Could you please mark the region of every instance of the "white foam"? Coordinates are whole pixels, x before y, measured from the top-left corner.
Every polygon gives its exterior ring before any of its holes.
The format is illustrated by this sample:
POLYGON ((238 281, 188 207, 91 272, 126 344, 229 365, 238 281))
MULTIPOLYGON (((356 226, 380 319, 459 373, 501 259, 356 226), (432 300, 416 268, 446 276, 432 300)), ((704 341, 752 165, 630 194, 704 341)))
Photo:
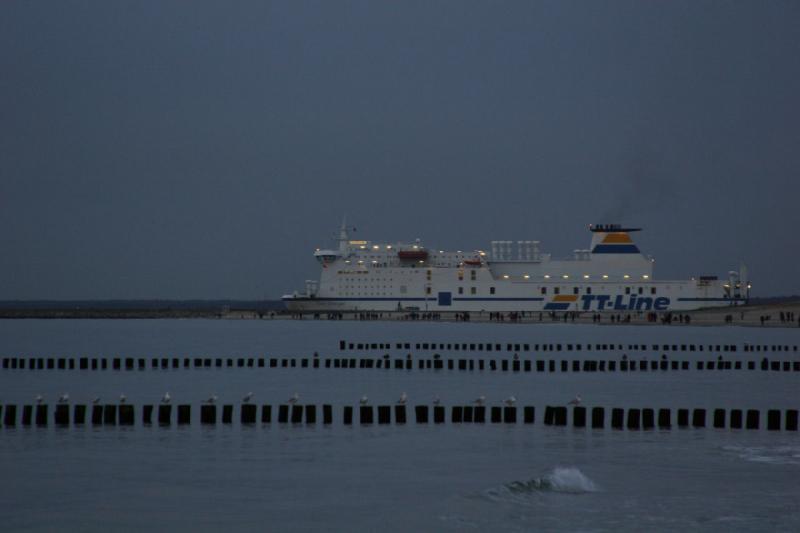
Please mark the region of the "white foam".
POLYGON ((800 446, 754 446, 750 447, 744 446, 724 446, 724 450, 734 453, 744 460, 762 463, 780 465, 800 465, 800 446))
POLYGON ((555 492, 578 493, 595 492, 597 489, 595 483, 581 472, 577 467, 555 467, 545 478, 549 484, 549 488, 555 492))

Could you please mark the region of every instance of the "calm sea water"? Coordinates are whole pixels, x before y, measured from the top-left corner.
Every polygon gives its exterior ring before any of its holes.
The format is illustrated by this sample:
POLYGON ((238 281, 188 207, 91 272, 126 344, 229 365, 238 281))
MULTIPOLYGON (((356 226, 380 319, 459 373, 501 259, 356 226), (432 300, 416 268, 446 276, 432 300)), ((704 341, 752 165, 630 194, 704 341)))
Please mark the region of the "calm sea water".
MULTIPOLYGON (((298 391, 302 403, 354 405, 365 393, 375 405, 392 403, 405 391, 411 403, 428 403, 437 395, 445 405, 463 404, 482 394, 493 405, 510 395, 539 409, 535 426, 469 425, 342 426, 339 416, 331 427, 279 425, 188 427, 76 428, 0 428, 0 514, 4 531, 138 531, 144 528, 182 531, 215 530, 474 531, 800 530, 800 437, 796 433, 702 429, 638 432, 546 427, 541 424, 542 406, 562 404, 579 393, 588 407, 798 408, 798 372, 698 371, 630 373, 513 373, 331 369, 210 368, 119 372, 0 370, 0 403, 29 403, 39 393, 50 403, 67 391, 74 403, 88 403, 95 395, 113 403, 123 392, 133 404, 155 403, 168 390, 176 403, 197 405, 212 393, 223 403, 236 403, 250 390, 258 403, 279 404, 298 391)), ((800 344, 798 330, 715 328, 420 323, 167 320, 91 321, 0 321, 0 356, 186 356, 233 357, 337 355, 340 338, 360 342, 461 342, 598 343, 800 344)), ((547 358, 618 359, 620 354, 592 352, 547 354, 547 358)), ((738 352, 725 357, 756 360, 763 356, 738 352)), ((673 359, 694 359, 701 354, 670 354, 673 359)), ((798 360, 798 353, 781 353, 776 359, 798 360)), ((468 353, 466 357, 490 357, 488 353, 468 353)))

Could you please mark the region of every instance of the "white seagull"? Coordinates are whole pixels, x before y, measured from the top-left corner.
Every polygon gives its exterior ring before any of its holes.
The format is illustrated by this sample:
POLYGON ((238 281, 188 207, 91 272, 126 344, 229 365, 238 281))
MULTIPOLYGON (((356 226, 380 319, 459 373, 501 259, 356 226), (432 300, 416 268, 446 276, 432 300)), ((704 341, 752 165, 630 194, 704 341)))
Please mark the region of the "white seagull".
POLYGON ((122 394, 120 394, 119 400, 121 404, 124 404, 127 400, 127 398, 124 393, 122 394))
POLYGON ((513 395, 511 396, 510 396, 502 402, 507 406, 509 406, 509 407, 514 405, 516 401, 516 399, 513 395))
POLYGON ((253 396, 253 392, 248 392, 242 399, 242 403, 244 403, 246 404, 250 402, 253 396))
POLYGON ((162 396, 161 401, 161 403, 166 404, 170 403, 171 399, 170 393, 168 392, 167 392, 162 396))
POLYGON ((205 403, 209 404, 213 404, 217 401, 218 397, 217 396, 212 394, 209 398, 206 399, 205 403))
POLYGON ((568 402, 568 406, 569 405, 579 406, 582 401, 581 397, 580 395, 576 395, 575 398, 568 402))
POLYGON ((42 403, 44 398, 42 398, 44 397, 40 394, 35 397, 35 400, 37 404, 41 404, 42 403))
POLYGON ((404 392, 402 392, 398 401, 396 402, 401 405, 405 405, 407 401, 407 394, 404 392))
POLYGON ((366 405, 368 402, 369 401, 367 396, 365 395, 363 395, 360 399, 359 401, 360 405, 366 405))
POLYGON ((297 403, 298 402, 300 397, 298 393, 296 391, 287 401, 288 404, 293 405, 297 403))
POLYGON ((60 404, 61 404, 69 402, 69 397, 68 393, 64 393, 59 397, 58 402, 60 404))
POLYGON ((484 404, 486 400, 486 397, 483 395, 481 395, 472 402, 480 406, 484 404))

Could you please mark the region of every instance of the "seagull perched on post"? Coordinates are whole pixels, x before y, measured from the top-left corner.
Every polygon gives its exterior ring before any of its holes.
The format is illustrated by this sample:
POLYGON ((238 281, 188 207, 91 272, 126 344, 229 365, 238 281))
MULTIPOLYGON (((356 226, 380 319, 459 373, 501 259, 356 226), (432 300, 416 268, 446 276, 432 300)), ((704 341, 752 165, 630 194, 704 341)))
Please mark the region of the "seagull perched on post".
POLYGON ((480 406, 484 404, 486 400, 486 397, 483 395, 481 395, 472 402, 480 406))
POLYGON ((212 394, 210 397, 205 400, 205 403, 209 404, 213 404, 217 401, 218 397, 217 396, 212 394))
POLYGON ((69 401, 69 397, 68 393, 63 393, 58 399, 58 403, 61 404, 66 403, 69 401))
POLYGON ((122 394, 120 394, 119 400, 121 404, 124 404, 126 402, 127 398, 124 393, 122 394))
POLYGON ((37 404, 41 404, 42 403, 44 398, 42 398, 44 397, 40 394, 35 397, 35 400, 37 404))
POLYGON ((167 392, 162 396, 161 401, 162 404, 166 404, 170 403, 171 399, 170 393, 168 392, 167 392))
POLYGON ((513 395, 511 396, 510 396, 502 402, 505 404, 505 405, 510 407, 515 405, 516 399, 513 395))
POLYGON ((401 405, 405 405, 407 401, 407 394, 404 392, 402 392, 398 401, 396 402, 401 405))
POLYGON ((288 404, 293 405, 297 403, 298 402, 300 397, 298 393, 296 391, 287 401, 288 404))
POLYGON ((575 398, 568 402, 568 406, 569 405, 579 406, 582 401, 581 397, 580 395, 576 395, 575 398))
POLYGON ((253 392, 248 392, 242 399, 242 403, 244 403, 246 404, 250 402, 253 396, 253 392))
POLYGON ((365 395, 363 395, 360 399, 359 401, 360 405, 366 405, 368 402, 369 401, 367 396, 365 395))

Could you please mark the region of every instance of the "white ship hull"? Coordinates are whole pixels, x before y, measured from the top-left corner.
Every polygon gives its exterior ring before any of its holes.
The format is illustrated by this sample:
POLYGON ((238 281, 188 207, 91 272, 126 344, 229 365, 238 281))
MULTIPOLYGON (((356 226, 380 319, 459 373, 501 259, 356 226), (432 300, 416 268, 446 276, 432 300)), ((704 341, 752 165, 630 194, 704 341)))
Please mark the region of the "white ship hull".
POLYGON ((306 291, 282 297, 288 309, 297 312, 368 312, 372 311, 469 312, 640 312, 686 311, 700 308, 738 305, 746 302, 749 287, 745 272, 732 273, 724 280, 706 276, 685 280, 653 280, 652 271, 653 261, 639 252, 628 234, 635 230, 609 226, 592 227, 593 237, 591 249, 575 251, 575 258, 553 261, 549 255, 540 253, 537 241, 517 241, 516 250, 512 250, 512 241, 494 241, 491 254, 480 251, 464 253, 428 250, 418 242, 411 244, 389 244, 348 240, 346 229, 342 229, 338 250, 317 250, 315 255, 323 267, 319 282, 308 281, 306 291))

